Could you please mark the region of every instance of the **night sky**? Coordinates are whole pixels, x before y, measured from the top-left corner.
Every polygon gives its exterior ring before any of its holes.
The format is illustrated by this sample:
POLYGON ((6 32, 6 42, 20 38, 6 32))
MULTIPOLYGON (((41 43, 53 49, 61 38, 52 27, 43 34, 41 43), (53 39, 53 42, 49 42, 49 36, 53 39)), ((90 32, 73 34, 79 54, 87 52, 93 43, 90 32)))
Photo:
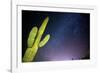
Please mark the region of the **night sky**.
POLYGON ((54 61, 75 60, 79 60, 90 59, 90 14, 88 13, 83 13, 61 12, 54 12, 34 11, 22 10, 22 58, 27 48, 27 40, 30 32, 33 27, 36 26, 39 28, 41 25, 43 21, 47 16, 49 17, 49 21, 48 23, 45 31, 42 38, 44 38, 46 34, 50 34, 50 39, 46 45, 44 47, 40 48, 39 48, 34 61, 36 62, 43 61, 54 61))

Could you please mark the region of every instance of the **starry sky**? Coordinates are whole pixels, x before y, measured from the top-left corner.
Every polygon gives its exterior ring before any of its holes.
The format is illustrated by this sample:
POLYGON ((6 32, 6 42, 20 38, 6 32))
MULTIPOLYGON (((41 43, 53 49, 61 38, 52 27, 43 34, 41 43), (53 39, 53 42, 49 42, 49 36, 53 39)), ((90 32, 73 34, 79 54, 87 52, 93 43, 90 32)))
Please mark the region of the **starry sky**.
POLYGON ((46 45, 44 47, 40 48, 39 49, 36 55, 34 62, 45 61, 57 61, 78 60, 90 59, 90 14, 88 13, 83 13, 61 12, 56 12, 40 11, 22 10, 22 58, 27 48, 27 41, 29 33, 34 26, 40 27, 43 21, 47 16, 49 17, 49 21, 47 25, 46 29, 42 37, 42 39, 44 38, 46 34, 50 34, 50 39, 46 45))

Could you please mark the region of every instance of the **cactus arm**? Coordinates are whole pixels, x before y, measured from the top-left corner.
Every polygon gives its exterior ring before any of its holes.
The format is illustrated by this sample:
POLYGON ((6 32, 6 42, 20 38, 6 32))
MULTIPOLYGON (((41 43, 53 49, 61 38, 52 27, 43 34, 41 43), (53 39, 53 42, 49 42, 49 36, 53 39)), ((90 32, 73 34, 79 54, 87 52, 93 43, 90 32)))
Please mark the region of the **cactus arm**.
POLYGON ((29 35, 27 42, 28 47, 31 48, 34 42, 35 38, 37 34, 38 28, 37 27, 33 27, 29 35))
POLYGON ((50 34, 46 35, 44 39, 39 43, 39 47, 43 47, 49 40, 50 39, 50 35, 48 35, 50 34))

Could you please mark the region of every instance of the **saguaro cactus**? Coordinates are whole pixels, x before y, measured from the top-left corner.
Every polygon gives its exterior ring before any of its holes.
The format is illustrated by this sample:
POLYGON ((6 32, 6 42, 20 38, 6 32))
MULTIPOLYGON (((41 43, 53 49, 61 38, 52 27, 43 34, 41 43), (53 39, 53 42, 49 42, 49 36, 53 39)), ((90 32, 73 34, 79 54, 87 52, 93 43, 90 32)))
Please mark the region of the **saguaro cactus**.
POLYGON ((30 32, 27 42, 27 44, 28 48, 27 48, 23 58, 23 62, 30 62, 34 59, 37 52, 39 48, 39 47, 43 47, 48 41, 50 38, 50 34, 47 34, 43 40, 41 42, 41 39, 46 27, 49 20, 49 17, 46 17, 39 29, 39 31, 37 27, 33 27, 31 31, 30 32))

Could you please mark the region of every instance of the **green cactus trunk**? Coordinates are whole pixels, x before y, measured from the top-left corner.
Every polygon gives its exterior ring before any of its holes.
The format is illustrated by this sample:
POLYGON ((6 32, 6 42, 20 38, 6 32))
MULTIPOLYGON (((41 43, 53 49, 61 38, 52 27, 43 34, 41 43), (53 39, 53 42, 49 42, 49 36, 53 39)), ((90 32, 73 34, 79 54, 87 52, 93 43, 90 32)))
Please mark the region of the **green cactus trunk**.
POLYGON ((28 42, 28 47, 25 53, 23 58, 23 62, 29 62, 33 61, 37 52, 39 48, 39 47, 43 47, 48 41, 50 39, 50 35, 49 34, 45 36, 45 37, 42 42, 41 39, 46 27, 49 20, 48 16, 43 22, 40 28, 39 27, 39 32, 37 28, 38 27, 33 27, 33 28, 30 33, 29 35, 28 42), (37 35, 37 36, 36 37, 36 35, 37 35), (40 43, 40 41, 41 41, 41 42, 40 43))

